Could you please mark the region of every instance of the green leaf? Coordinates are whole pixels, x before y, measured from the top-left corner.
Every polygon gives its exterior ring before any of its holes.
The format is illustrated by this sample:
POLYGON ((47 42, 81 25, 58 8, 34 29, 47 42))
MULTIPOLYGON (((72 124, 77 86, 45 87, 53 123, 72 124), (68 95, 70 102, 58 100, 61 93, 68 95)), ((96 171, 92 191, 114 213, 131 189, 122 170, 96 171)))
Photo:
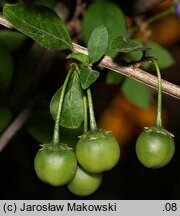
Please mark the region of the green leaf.
POLYGON ((2 132, 10 122, 12 118, 11 111, 10 112, 9 108, 2 106, 0 108, 0 132, 2 132))
POLYGON ((30 37, 41 45, 47 48, 59 50, 68 49, 73 50, 73 48, 71 40, 67 31, 63 23, 60 18, 54 11, 49 8, 43 6, 37 5, 33 5, 22 3, 18 3, 20 4, 6 4, 3 9, 3 14, 8 21, 13 25, 21 32, 30 37))
POLYGON ((143 55, 144 54, 140 51, 131 51, 133 52, 127 54, 131 57, 131 59, 134 61, 140 61, 143 55))
POLYGON ((80 62, 85 66, 88 66, 90 62, 89 56, 85 54, 81 53, 74 53, 74 52, 70 54, 67 56, 67 59, 71 59, 71 58, 76 60, 80 62))
POLYGON ((0 42, 4 44, 8 50, 12 51, 20 47, 26 38, 26 36, 18 32, 16 32, 8 30, 1 30, 0 33, 0 42))
MULTIPOLYGON (((126 29, 126 24, 125 17, 121 9, 114 3, 110 1, 96 1, 95 3, 91 4, 90 5, 84 15, 82 22, 82 35, 85 43, 87 44, 91 34, 93 30, 97 27, 101 25, 105 26, 108 32, 109 39, 108 42, 108 46, 109 46, 112 39, 119 35, 125 35, 127 30, 126 29)), ((109 49, 109 48, 106 50, 106 54, 112 56, 112 57, 116 55, 116 52, 109 49)))
POLYGON ((108 45, 108 33, 106 27, 102 26, 98 26, 100 27, 95 28, 93 32, 91 34, 90 38, 88 42, 88 52, 90 59, 91 63, 94 63, 101 59, 103 55, 104 55, 108 45))
POLYGON ((7 90, 10 84, 11 84, 13 73, 13 64, 11 56, 8 49, 2 44, 0 42, 0 90, 3 89, 3 90, 7 90))
POLYGON ((152 93, 151 89, 147 86, 130 78, 127 78, 122 87, 122 90, 124 94, 125 94, 128 99, 138 106, 147 109, 145 108, 149 108, 151 101, 152 97, 152 93))
POLYGON ((111 43, 111 49, 117 51, 117 52, 128 53, 134 51, 140 51, 147 50, 147 47, 144 46, 142 42, 136 40, 128 39, 124 36, 119 36, 115 38, 114 38, 111 43))
POLYGON ((122 82, 125 78, 124 76, 118 73, 111 71, 110 70, 107 74, 106 79, 106 83, 109 84, 118 84, 122 82))
MULTIPOLYGON (((83 97, 83 93, 82 89, 80 85, 79 76, 78 78, 78 73, 74 73, 69 82, 67 88, 65 95, 64 101, 63 102, 63 106, 60 121, 60 125, 64 127, 71 128, 79 128, 82 123, 84 119, 84 114, 83 97)), ((52 98, 52 99, 50 103, 50 110, 51 114, 54 119, 56 118, 56 114, 59 101, 59 99, 61 92, 61 87, 55 94, 52 98)))
POLYGON ((83 89, 86 89, 97 80, 100 74, 98 71, 94 70, 93 70, 90 68, 86 67, 82 67, 80 71, 80 82, 83 89))
POLYGON ((47 144, 51 142, 52 140, 54 126, 54 122, 49 112, 47 111, 36 111, 31 117, 29 121, 27 123, 27 127, 26 125, 27 130, 32 137, 40 143, 43 144, 47 144))
POLYGON ((158 60, 158 64, 160 69, 165 69, 172 66, 172 64, 173 66, 175 62, 173 58, 173 57, 168 50, 164 48, 160 45, 154 42, 150 41, 148 43, 148 47, 151 48, 149 52, 150 54, 150 56, 152 56, 158 60))

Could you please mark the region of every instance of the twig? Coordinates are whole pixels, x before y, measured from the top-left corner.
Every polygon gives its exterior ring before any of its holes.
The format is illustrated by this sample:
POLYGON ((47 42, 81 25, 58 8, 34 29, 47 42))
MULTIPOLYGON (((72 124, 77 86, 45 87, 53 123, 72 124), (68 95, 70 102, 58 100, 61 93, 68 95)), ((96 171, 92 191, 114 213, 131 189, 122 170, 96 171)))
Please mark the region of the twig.
MULTIPOLYGON (((137 67, 133 66, 120 66, 113 61, 113 59, 107 56, 105 56, 101 61, 99 64, 99 66, 101 66, 105 68, 107 68, 115 72, 119 73, 136 80, 140 82, 145 84, 150 87, 157 90, 158 83, 157 81, 157 77, 137 67)), ((163 80, 162 81, 162 89, 163 93, 164 93, 175 98, 180 99, 180 87, 167 81, 163 80)), ((73 42, 74 49, 79 52, 81 52, 85 54, 87 54, 87 49, 81 46, 74 43, 73 42)))
MULTIPOLYGON (((173 3, 171 7, 169 7, 163 11, 159 13, 158 14, 151 17, 150 17, 145 21, 147 25, 149 25, 154 22, 168 15, 176 13, 175 12, 175 8, 173 3)), ((139 26, 137 25, 133 27, 130 29, 129 35, 132 35, 137 29, 138 31, 139 26)))
POLYGON ((13 25, 12 26, 10 22, 8 22, 0 13, 0 24, 8 28, 13 29, 14 28, 13 25))
POLYGON ((13 136, 17 133, 26 121, 30 115, 31 111, 31 109, 29 108, 27 108, 23 110, 15 119, 10 125, 3 133, 0 137, 0 152, 2 151, 9 142, 13 136))
MULTIPOLYGON (((99 66, 101 66, 105 68, 107 68, 115 72, 119 73, 136 80, 143 83, 152 88, 157 90, 157 85, 158 85, 157 81, 157 77, 137 67, 131 66, 121 66, 115 63, 111 57, 105 56, 101 61, 99 64, 99 66)), ((175 98, 180 99, 180 87, 174 84, 164 80, 162 80, 162 92, 166 94, 175 98)), ((1 14, 0 16, 0 24, 8 28, 13 29, 13 27, 1 14)), ((87 49, 75 43, 73 43, 73 44, 75 51, 80 52, 87 54, 87 49)))

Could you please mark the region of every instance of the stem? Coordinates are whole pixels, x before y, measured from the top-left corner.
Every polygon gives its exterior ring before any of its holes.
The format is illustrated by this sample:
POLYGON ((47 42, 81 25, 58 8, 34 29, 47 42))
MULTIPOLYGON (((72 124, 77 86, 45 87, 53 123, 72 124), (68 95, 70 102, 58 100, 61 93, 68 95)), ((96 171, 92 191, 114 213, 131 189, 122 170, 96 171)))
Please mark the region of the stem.
MULTIPOLYGON (((135 66, 128 66, 130 67, 121 66, 115 63, 113 59, 108 56, 104 56, 104 58, 99 62, 98 66, 103 67, 107 69, 109 69, 117 73, 119 73, 125 76, 130 77, 133 79, 145 84, 146 85, 154 89, 156 89, 156 84, 155 86, 156 81, 156 77, 141 69, 135 66)), ((163 80, 162 81, 162 90, 165 94, 175 98, 180 99, 180 88, 179 86, 167 81, 163 80)), ((0 14, 0 25, 2 25, 10 29, 15 29, 15 27, 0 14)), ((88 53, 86 48, 75 43, 73 43, 74 50, 77 52, 81 52, 87 55, 88 53)))
POLYGON ((70 78, 72 73, 74 70, 74 64, 72 64, 69 70, 63 85, 61 90, 59 100, 57 112, 56 117, 54 130, 53 139, 53 145, 59 145, 60 141, 59 135, 60 131, 60 117, 62 109, 64 97, 66 89, 69 79, 70 78))
POLYGON ((158 98, 157 109, 156 124, 157 127, 162 127, 162 116, 161 118, 162 112, 162 89, 161 78, 161 74, 157 63, 156 60, 152 60, 152 61, 154 64, 156 69, 158 80, 158 98))
POLYGON ((158 20, 168 15, 173 14, 175 13, 175 9, 174 5, 170 7, 163 11, 158 14, 151 17, 147 20, 147 23, 150 24, 153 22, 158 20))
MULTIPOLYGON (((174 5, 170 7, 156 15, 153 16, 149 18, 145 21, 147 24, 150 24, 168 15, 173 14, 175 13, 175 9, 174 5)), ((134 26, 136 27, 133 27, 130 29, 129 30, 130 33, 135 32, 138 28, 138 26, 134 26)))
MULTIPOLYGON (((138 64, 127 66, 123 66, 116 63, 114 61, 111 57, 107 56, 103 56, 105 57, 100 61, 98 65, 99 67, 103 67, 107 69, 109 69, 115 72, 123 75, 127 77, 131 77, 131 78, 140 82, 154 89, 157 89, 156 83, 156 79, 157 77, 144 70, 140 69, 138 64)), ((164 93, 178 99, 180 99, 180 86, 174 84, 164 80, 162 80, 162 87, 163 93, 164 93)), ((81 52, 87 55, 88 53, 86 48, 79 45, 75 43, 73 43, 74 49, 75 51, 80 52, 81 52)))
POLYGON ((85 134, 88 130, 88 115, 87 111, 88 107, 87 102, 87 98, 84 94, 83 99, 84 104, 83 102, 84 106, 84 132, 85 134))
POLYGON ((88 88, 87 91, 88 104, 89 108, 90 123, 90 130, 92 131, 96 131, 97 129, 96 121, 95 118, 93 104, 91 92, 90 88, 88 88))

